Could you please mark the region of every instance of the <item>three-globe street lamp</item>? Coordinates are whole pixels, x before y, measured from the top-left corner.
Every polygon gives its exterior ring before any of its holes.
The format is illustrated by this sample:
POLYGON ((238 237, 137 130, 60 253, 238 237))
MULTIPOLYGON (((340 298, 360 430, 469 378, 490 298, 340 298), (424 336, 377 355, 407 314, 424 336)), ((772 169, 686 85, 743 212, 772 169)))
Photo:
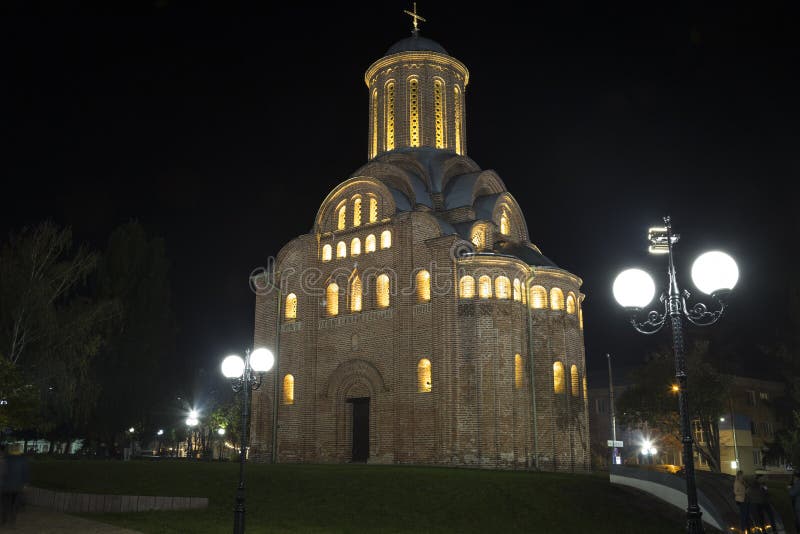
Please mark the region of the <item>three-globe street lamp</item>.
POLYGON ((716 251, 704 253, 696 259, 691 270, 692 279, 701 292, 711 295, 719 308, 710 312, 705 304, 699 302, 690 307, 686 303, 691 293, 679 289, 674 265, 673 248, 681 236, 672 233, 670 216, 664 219, 665 227, 651 228, 648 235, 650 253, 668 253, 668 290, 659 297, 664 306, 663 313, 653 310, 646 312, 646 320, 640 322, 637 317, 652 300, 655 293, 655 285, 649 274, 639 269, 629 269, 620 273, 614 281, 613 290, 615 299, 631 313, 631 325, 640 333, 653 334, 660 331, 668 321, 671 328, 676 373, 687 495, 687 532, 691 534, 703 534, 702 514, 698 506, 689 415, 683 325, 684 318, 694 325, 707 326, 717 322, 726 309, 725 298, 738 281, 738 269, 734 260, 723 252, 716 251))
POLYGON ((231 386, 234 391, 243 393, 241 442, 240 457, 239 483, 236 494, 236 502, 234 510, 234 534, 244 534, 245 508, 244 468, 248 435, 248 423, 250 391, 260 388, 264 374, 271 369, 274 364, 274 357, 271 351, 265 348, 257 348, 251 352, 247 348, 244 360, 239 355, 229 355, 223 361, 221 367, 223 375, 231 380, 231 386))

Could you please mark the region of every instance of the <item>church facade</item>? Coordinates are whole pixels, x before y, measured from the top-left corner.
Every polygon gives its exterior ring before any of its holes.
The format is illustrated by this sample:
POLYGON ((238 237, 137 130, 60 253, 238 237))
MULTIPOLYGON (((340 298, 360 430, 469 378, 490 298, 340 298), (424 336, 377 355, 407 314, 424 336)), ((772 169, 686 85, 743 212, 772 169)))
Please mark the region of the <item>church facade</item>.
POLYGON ((482 169, 467 156, 465 92, 470 77, 467 68, 437 43, 413 31, 368 68, 365 77, 369 98, 368 161, 325 197, 310 230, 282 247, 269 274, 252 276, 256 294, 254 343, 277 351, 276 365, 253 395, 250 457, 256 461, 427 464, 498 468, 580 471, 589 470, 589 439, 581 279, 547 259, 531 240, 522 210, 495 171, 482 169))

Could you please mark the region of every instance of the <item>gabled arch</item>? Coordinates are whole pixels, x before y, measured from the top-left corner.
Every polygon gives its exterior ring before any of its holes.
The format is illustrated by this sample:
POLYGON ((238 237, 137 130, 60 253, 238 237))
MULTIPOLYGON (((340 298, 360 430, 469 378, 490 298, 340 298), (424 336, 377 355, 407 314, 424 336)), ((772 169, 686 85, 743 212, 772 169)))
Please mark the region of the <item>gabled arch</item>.
MULTIPOLYGON (((340 184, 330 192, 320 206, 316 216, 314 230, 319 233, 326 232, 338 232, 338 208, 342 205, 347 205, 355 195, 360 194, 363 200, 364 193, 374 196, 378 201, 380 217, 385 217, 394 213, 396 209, 395 203, 391 192, 381 180, 368 176, 356 176, 340 184)), ((351 215, 352 211, 352 203, 347 211, 348 222, 346 226, 347 230, 352 227, 351 215)), ((362 216, 362 225, 364 220, 362 216)))
POLYGON ((504 192, 497 197, 493 207, 491 217, 502 235, 502 239, 508 239, 514 241, 528 241, 529 238, 527 225, 521 209, 512 195, 508 192, 504 192), (502 233, 503 221, 504 216, 509 227, 509 233, 502 233))

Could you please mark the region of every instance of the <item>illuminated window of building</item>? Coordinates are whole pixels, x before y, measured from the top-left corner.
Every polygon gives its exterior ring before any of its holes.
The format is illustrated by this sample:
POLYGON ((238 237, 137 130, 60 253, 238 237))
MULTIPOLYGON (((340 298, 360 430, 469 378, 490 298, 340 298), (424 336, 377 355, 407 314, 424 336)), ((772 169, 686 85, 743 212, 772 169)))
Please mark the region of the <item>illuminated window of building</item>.
POLYGON ((332 246, 329 244, 327 244, 323 246, 322 253, 322 260, 323 262, 327 262, 331 260, 332 258, 332 246))
POLYGON ((381 308, 387 308, 390 304, 390 283, 389 278, 386 274, 382 274, 377 277, 376 286, 377 305, 381 308))
POLYGON ((434 100, 435 122, 435 136, 436 148, 445 148, 444 111, 444 84, 442 80, 436 79, 434 82, 434 100))
POLYGON ((459 293, 461 298, 473 298, 475 294, 475 280, 471 275, 462 276, 459 282, 459 293))
POLYGON ((284 376, 283 385, 283 405, 294 405, 294 378, 292 374, 288 374, 284 376))
POLYGON ((550 293, 551 309, 554 310, 564 310, 564 299, 563 292, 558 287, 552 288, 550 293))
POLYGON ((386 136, 385 135, 386 151, 395 149, 395 84, 393 80, 391 80, 386 84, 385 99, 386 114, 385 118, 386 136))
POLYGON ((506 212, 502 212, 500 219, 500 230, 501 234, 506 235, 510 235, 511 231, 510 230, 510 223, 509 218, 506 212))
POLYGON ((491 298, 492 294, 492 284, 491 279, 488 275, 484 275, 479 278, 478 283, 478 289, 479 297, 483 299, 491 298))
POLYGON ((297 297, 294 293, 290 293, 285 300, 285 319, 296 319, 297 315, 298 304, 297 297))
POLYGON ((498 276, 495 280, 495 295, 497 299, 509 299, 511 295, 511 286, 510 282, 508 278, 504 276, 498 276))
POLYGON ((578 310, 579 327, 582 331, 583 327, 583 319, 582 308, 581 306, 578 310))
POLYGON ((583 397, 586 405, 588 406, 588 392, 587 379, 585 373, 582 379, 582 381, 583 397))
POLYGON ((521 298, 522 304, 526 304, 527 302, 527 297, 526 299, 527 291, 525 285, 526 284, 521 284, 521 298))
POLYGON ((429 392, 432 390, 431 373, 431 363, 428 359, 422 358, 418 364, 418 392, 429 392))
POLYGON ((409 102, 409 123, 410 147, 420 147, 419 108, 418 79, 415 77, 411 77, 408 82, 409 102))
POLYGON ((328 316, 334 316, 338 315, 339 288, 336 283, 332 283, 328 285, 326 292, 326 310, 328 316))
POLYGON ((521 284, 519 279, 515 278, 513 282, 513 299, 516 301, 521 301, 522 297, 521 284))
POLYGON ((422 270, 417 273, 416 278, 417 294, 417 298, 419 302, 425 302, 430 301, 431 296, 430 283, 430 273, 426 270, 422 270))
POLYGON ((371 158, 373 158, 377 155, 378 147, 378 119, 377 88, 373 89, 372 96, 372 115, 373 119, 372 130, 372 139, 371 158))
POLYGON ((566 310, 568 314, 573 314, 576 312, 575 297, 573 293, 569 291, 566 301, 566 310))
POLYGON ((356 273, 351 282, 350 289, 350 312, 358 312, 362 311, 362 282, 360 276, 356 273))
POLYGON ((520 354, 516 354, 514 360, 514 383, 516 389, 521 389, 523 386, 523 379, 524 373, 523 360, 520 354))
POLYGON ((461 91, 459 85, 454 85, 454 106, 455 114, 454 118, 455 138, 455 149, 457 154, 463 155, 462 138, 462 108, 461 91))
POLYGON ((365 242, 365 253, 375 252, 376 248, 376 239, 374 235, 375 234, 370 234, 366 237, 365 242))
POLYGON ((536 285, 531 287, 530 290, 529 304, 532 308, 537 309, 543 309, 547 307, 547 292, 545 288, 541 286, 536 285))
POLYGON ((580 379, 577 366, 573 364, 570 369, 571 387, 571 393, 573 397, 579 397, 580 379))
POLYGON ((338 217, 337 230, 341 230, 345 229, 346 225, 346 205, 342 205, 338 211, 338 217))
POLYGON ((346 244, 342 241, 340 241, 337 245, 337 258, 345 258, 347 254, 347 249, 346 244))
POLYGON ((369 208, 369 222, 372 223, 377 222, 378 218, 378 200, 374 197, 370 197, 369 208))
POLYGON ((481 226, 476 226, 472 231, 471 240, 475 247, 479 251, 485 248, 486 241, 485 236, 485 229, 481 226))
POLYGON ((387 249, 391 247, 391 232, 388 230, 386 230, 381 233, 381 249, 387 249))
POLYGON ((565 393, 565 386, 564 365, 560 361, 556 361, 553 365, 554 385, 554 393, 559 394, 565 393))
POLYGON ((358 196, 353 199, 353 226, 360 226, 362 220, 361 216, 362 216, 362 198, 358 196))
POLYGON ((361 244, 360 239, 356 237, 351 240, 350 251, 351 256, 356 256, 360 255, 361 251, 361 244))

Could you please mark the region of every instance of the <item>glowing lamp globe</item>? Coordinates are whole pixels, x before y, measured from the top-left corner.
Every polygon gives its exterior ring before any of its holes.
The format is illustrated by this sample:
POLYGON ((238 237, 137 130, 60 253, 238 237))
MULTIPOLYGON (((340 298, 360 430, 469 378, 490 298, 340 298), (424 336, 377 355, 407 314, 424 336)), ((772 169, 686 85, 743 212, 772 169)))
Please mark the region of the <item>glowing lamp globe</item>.
POLYGON ((237 355, 228 355, 223 361, 221 365, 222 374, 226 377, 231 379, 241 377, 244 371, 245 363, 243 359, 237 355))
POLYGON ((274 366, 274 357, 271 351, 265 348, 256 348, 250 355, 250 365, 254 372, 262 373, 268 371, 274 366))
POLYGON ((628 308, 643 308, 651 302, 655 293, 655 285, 651 276, 646 272, 640 269, 627 269, 619 274, 616 278, 613 284, 613 294, 618 303, 622 306, 628 308))
POLYGON ((736 285, 739 275, 738 266, 731 256, 721 251, 711 251, 703 254, 696 259, 692 266, 691 273, 692 278, 697 288, 704 293, 711 294, 724 290, 731 290, 736 285))
POLYGON ((217 431, 218 435, 222 436, 225 435, 226 431, 224 428, 218 428, 217 431))

